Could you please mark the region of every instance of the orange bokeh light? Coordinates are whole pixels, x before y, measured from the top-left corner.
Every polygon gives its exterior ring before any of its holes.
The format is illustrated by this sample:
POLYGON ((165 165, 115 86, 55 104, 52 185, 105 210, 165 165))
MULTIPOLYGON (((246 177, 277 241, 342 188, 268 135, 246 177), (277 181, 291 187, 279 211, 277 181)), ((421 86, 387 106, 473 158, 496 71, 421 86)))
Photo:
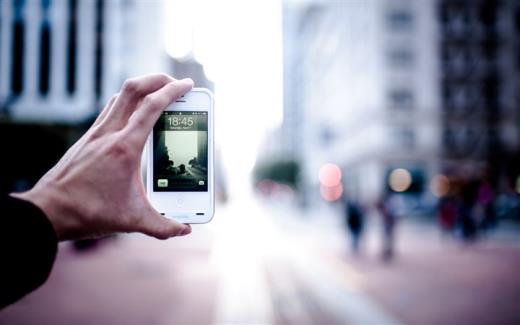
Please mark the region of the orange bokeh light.
POLYGON ((408 190, 412 183, 412 177, 409 171, 403 168, 397 168, 392 171, 389 176, 389 185, 392 190, 398 192, 403 192, 407 190, 408 190))
POLYGON ((440 174, 439 175, 435 175, 432 179, 430 183, 430 189, 433 195, 437 196, 435 197, 440 197, 444 196, 448 194, 450 189, 450 183, 449 178, 444 175, 440 174))

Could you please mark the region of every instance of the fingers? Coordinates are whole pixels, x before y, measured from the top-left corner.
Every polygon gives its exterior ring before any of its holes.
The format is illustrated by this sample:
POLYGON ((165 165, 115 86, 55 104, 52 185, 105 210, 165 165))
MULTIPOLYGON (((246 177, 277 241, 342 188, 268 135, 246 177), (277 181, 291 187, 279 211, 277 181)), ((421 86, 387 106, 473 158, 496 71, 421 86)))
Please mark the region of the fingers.
POLYGON ((165 74, 153 74, 155 75, 150 75, 128 79, 122 86, 120 94, 115 101, 107 116, 104 120, 104 127, 114 131, 119 130, 127 124, 128 120, 137 107, 140 101, 147 95, 155 92, 163 87, 167 84, 175 80, 175 79, 165 74))
POLYGON ((144 217, 138 231, 150 236, 160 239, 167 239, 171 237, 188 235, 191 231, 191 226, 180 223, 171 219, 168 219, 155 212, 150 215, 145 217, 144 217))
POLYGON ((180 97, 190 91, 193 87, 193 81, 190 79, 185 79, 181 80, 176 80, 167 84, 163 87, 155 92, 148 95, 144 98, 139 108, 131 117, 125 130, 126 136, 129 139, 133 140, 134 144, 139 148, 143 147, 146 140, 154 125, 166 107, 180 97))
POLYGON ((114 94, 109 101, 105 106, 101 112, 96 119, 91 128, 94 127, 95 127, 101 123, 105 118, 108 114, 108 113, 111 109, 114 103, 118 97, 119 93, 115 94, 114 94))

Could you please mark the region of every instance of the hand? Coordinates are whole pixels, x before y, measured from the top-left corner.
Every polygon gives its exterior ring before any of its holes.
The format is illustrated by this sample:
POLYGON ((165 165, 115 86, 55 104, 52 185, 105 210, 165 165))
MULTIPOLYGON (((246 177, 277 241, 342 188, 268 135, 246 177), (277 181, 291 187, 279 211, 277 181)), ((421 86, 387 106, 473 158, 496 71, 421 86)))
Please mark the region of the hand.
POLYGON ((25 193, 14 193, 10 195, 32 202, 43 211, 51 222, 60 240, 91 238, 118 232, 141 232, 160 239, 189 234, 191 227, 166 218, 159 214, 147 200, 143 183, 140 176, 140 161, 142 152, 148 136, 163 110, 172 102, 193 88, 193 81, 189 79, 176 80, 166 75, 158 74, 131 79, 125 82, 119 94, 114 96, 102 111, 90 129, 71 147, 57 164, 41 178, 34 188, 25 193))

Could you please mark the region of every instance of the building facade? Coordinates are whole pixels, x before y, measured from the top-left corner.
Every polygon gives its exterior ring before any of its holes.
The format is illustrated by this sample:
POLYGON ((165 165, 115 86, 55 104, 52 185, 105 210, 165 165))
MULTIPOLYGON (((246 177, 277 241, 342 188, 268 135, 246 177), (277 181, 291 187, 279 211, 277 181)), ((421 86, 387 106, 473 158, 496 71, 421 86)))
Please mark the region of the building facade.
POLYGON ((116 92, 127 77, 138 74, 165 71, 166 55, 163 49, 162 34, 162 5, 160 1, 104 0, 5 0, 0 2, 0 108, 3 116, 19 122, 57 122, 67 124, 79 123, 96 115, 100 108, 112 94, 116 92))
POLYGON ((299 39, 294 48, 285 51, 287 65, 292 59, 297 73, 286 71, 286 119, 283 127, 288 132, 285 137, 294 137, 300 145, 299 152, 304 171, 302 175, 304 195, 311 200, 319 196, 318 171, 323 164, 330 162, 337 164, 342 168, 345 190, 362 201, 373 201, 379 196, 385 184, 386 174, 395 167, 405 167, 416 173, 418 179, 435 172, 439 129, 438 98, 436 94, 436 71, 435 60, 436 44, 430 42, 434 28, 433 3, 404 1, 328 1, 294 2, 286 1, 283 17, 296 15, 285 20, 285 39, 299 39), (290 119, 301 122, 296 123, 302 132, 293 133, 290 119))
POLYGON ((332 162, 342 167, 344 189, 350 195, 363 202, 373 203, 388 189, 388 174, 397 167, 407 169, 413 178, 410 190, 419 201, 434 202, 429 186, 430 180, 439 173, 452 175, 472 173, 476 178, 502 157, 511 157, 518 148, 518 28, 518 5, 513 1, 410 1, 404 0, 390 1, 367 0, 363 1, 284 1, 284 82, 285 110, 282 131, 287 148, 301 162, 303 169, 301 190, 307 201, 319 202, 318 172, 323 163, 332 162))
POLYGON ((0 145, 5 153, 0 161, 0 192, 22 191, 31 187, 63 154, 83 133, 110 97, 119 90, 124 80, 132 76, 155 72, 169 72, 168 58, 164 49, 162 33, 162 1, 112 0, 1 0, 0 5, 0 145))
POLYGON ((520 4, 516 1, 460 1, 437 1, 437 10, 439 31, 440 93, 442 104, 442 123, 443 127, 442 142, 443 172, 447 174, 461 174, 488 179, 497 185, 503 180, 519 174, 520 170, 511 166, 518 163, 519 136, 519 114, 518 81, 520 61, 520 50, 518 46, 520 31, 520 4))

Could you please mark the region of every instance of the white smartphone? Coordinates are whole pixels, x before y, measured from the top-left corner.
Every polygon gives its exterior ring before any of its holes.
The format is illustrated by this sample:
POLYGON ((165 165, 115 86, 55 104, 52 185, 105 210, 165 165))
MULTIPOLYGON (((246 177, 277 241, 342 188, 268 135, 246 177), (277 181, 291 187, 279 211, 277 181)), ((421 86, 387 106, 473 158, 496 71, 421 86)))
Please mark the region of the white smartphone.
POLYGON ((195 88, 167 107, 156 123, 148 139, 147 154, 147 191, 149 200, 156 210, 165 216, 176 220, 182 223, 207 223, 212 219, 214 212, 214 130, 213 96, 210 90, 200 88, 195 88))

